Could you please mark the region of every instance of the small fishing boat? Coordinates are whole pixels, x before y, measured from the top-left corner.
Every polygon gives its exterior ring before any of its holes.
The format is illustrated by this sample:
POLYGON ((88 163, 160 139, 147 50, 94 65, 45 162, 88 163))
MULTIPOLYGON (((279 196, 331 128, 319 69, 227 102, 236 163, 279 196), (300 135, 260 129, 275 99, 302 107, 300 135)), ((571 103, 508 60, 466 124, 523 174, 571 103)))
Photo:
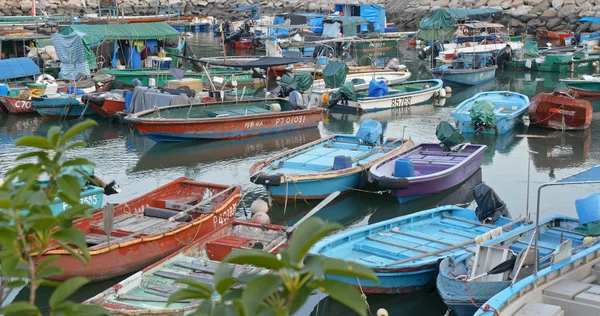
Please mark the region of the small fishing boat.
POLYGON ((565 38, 570 37, 571 37, 575 34, 571 31, 557 31, 541 30, 541 29, 536 31, 536 37, 541 40, 551 40, 558 41, 559 44, 563 46, 565 45, 565 38))
POLYGON ((387 110, 399 110, 426 103, 430 100, 443 89, 443 82, 438 79, 430 79, 404 82, 387 87, 383 81, 371 80, 368 91, 359 91, 353 96, 347 94, 340 89, 337 97, 333 97, 328 105, 335 110, 349 111, 366 113, 369 112, 387 110), (374 92, 375 90, 386 91, 382 93, 374 92), (370 88, 375 85, 379 86, 376 89, 370 88))
MULTIPOLYGON (((354 83, 354 90, 365 90, 369 88, 369 84, 371 80, 383 80, 388 86, 404 82, 410 78, 411 74, 409 71, 403 72, 385 71, 387 72, 355 73, 351 73, 346 76, 344 83, 354 83)), ((332 94, 337 92, 340 88, 328 88, 324 79, 314 80, 309 94, 304 95, 306 103, 307 104, 319 106, 323 105, 323 96, 326 94, 332 94)))
POLYGON ((441 79, 448 85, 477 85, 494 79, 497 65, 471 69, 465 68, 462 69, 458 68, 450 68, 443 66, 434 69, 430 69, 429 71, 435 79, 441 79))
POLYGON ((382 189, 391 189, 391 194, 397 198, 400 203, 406 202, 448 189, 460 184, 466 180, 480 168, 483 161, 483 155, 487 147, 485 145, 467 144, 460 146, 460 150, 454 151, 444 150, 440 144, 432 143, 423 143, 373 165, 369 170, 369 174, 382 189))
MULTIPOLYGON (((154 79, 154 86, 159 87, 167 86, 170 80, 176 80, 169 70, 143 69, 102 69, 100 73, 105 74, 113 75, 116 80, 123 81, 126 86, 133 86, 133 79, 139 79, 143 86, 150 86, 150 79, 154 79)), ((235 80, 239 86, 244 86, 251 85, 252 73, 245 71, 235 70, 227 67, 221 68, 209 68, 212 80, 216 85, 216 81, 221 81, 227 86, 231 86, 232 80, 235 80)), ((187 70, 184 75, 184 78, 201 79, 204 85, 210 85, 209 78, 203 73, 199 73, 187 70)))
MULTIPOLYGON (((266 252, 277 252, 280 247, 287 244, 287 234, 284 227, 270 224, 265 225, 244 221, 236 220, 231 223, 223 226, 204 237, 161 260, 147 267, 115 285, 87 300, 83 303, 100 305, 107 309, 110 314, 133 315, 187 315, 197 309, 201 301, 197 300, 186 300, 168 304, 168 296, 180 289, 181 285, 175 283, 175 280, 181 278, 192 279, 209 286, 213 286, 216 271, 220 263, 229 253, 238 249, 260 248, 266 252)), ((267 273, 267 270, 248 265, 236 265, 234 269, 234 275, 257 274, 267 273)))
POLYGON ((0 96, 0 101, 3 105, 7 112, 15 114, 21 113, 25 113, 36 112, 32 106, 32 100, 18 97, 4 96, 0 96))
POLYGON ((231 42, 229 43, 232 49, 243 50, 249 50, 253 48, 253 37, 243 37, 236 41, 231 42))
POLYGON ((67 94, 57 94, 55 95, 44 95, 37 97, 32 97, 32 106, 41 116, 53 118, 78 117, 88 115, 92 115, 94 112, 77 98, 67 94))
POLYGON ((63 268, 63 273, 53 278, 61 281, 76 276, 82 276, 93 281, 105 280, 136 271, 171 254, 186 245, 202 238, 206 235, 233 221, 236 213, 236 206, 240 197, 240 186, 230 187, 223 185, 196 182, 182 177, 141 196, 115 206, 110 227, 105 227, 104 212, 95 212, 92 217, 75 220, 72 226, 84 232, 89 249, 91 260, 87 266, 81 263, 67 251, 57 246, 51 248, 38 258, 39 263, 51 256, 59 256, 51 265, 63 268))
POLYGON ((413 141, 401 139, 388 139, 382 142, 382 128, 379 122, 368 119, 362 123, 357 135, 332 135, 295 148, 254 164, 250 170, 252 183, 264 185, 269 196, 278 202, 284 203, 288 200, 294 201, 301 200, 322 199, 336 191, 347 192, 361 187, 361 181, 366 175, 366 170, 376 163, 405 150, 413 145, 413 141))
MULTIPOLYGON (((80 202, 83 204, 89 204, 91 211, 98 210, 102 207, 104 199, 104 189, 100 187, 91 185, 81 191, 80 196, 80 202)), ((56 197, 54 201, 50 206, 53 215, 57 215, 62 212, 70 208, 70 205, 57 198, 56 197)))
POLYGON ((481 224, 474 211, 456 206, 443 206, 373 224, 333 235, 319 242, 309 250, 311 254, 357 262, 374 270, 379 278, 379 283, 364 281, 358 283, 356 278, 335 278, 358 287, 365 293, 382 293, 389 294, 413 292, 422 289, 436 279, 438 260, 448 256, 457 256, 467 253, 466 248, 472 246, 479 235, 488 234, 495 228, 510 229, 519 227, 523 219, 516 220, 500 217, 492 224, 481 224))
POLYGON ((540 93, 532 98, 528 111, 530 120, 530 124, 546 127, 559 130, 581 130, 586 129, 591 125, 593 109, 589 101, 578 99, 564 93, 555 92, 553 93, 540 93))
POLYGON ((125 120, 131 124, 143 134, 158 142, 175 141, 182 141, 194 139, 215 139, 240 138, 285 131, 316 127, 322 116, 322 109, 318 108, 298 109, 285 99, 262 99, 254 100, 219 102, 204 104, 178 105, 159 108, 144 111, 127 116, 125 120))
POLYGON ((587 75, 583 75, 581 79, 560 79, 561 83, 562 81, 576 97, 600 97, 600 77, 593 76, 587 75))
POLYGON ((492 91, 479 93, 472 97, 460 103, 451 113, 457 127, 464 133, 478 133, 498 135, 507 133, 514 128, 517 124, 521 122, 521 118, 529 106, 529 98, 525 95, 513 92, 503 91, 492 91))
POLYGON ((123 112, 126 110, 125 97, 125 92, 128 90, 112 90, 108 92, 86 94, 82 96, 82 103, 86 104, 93 112, 99 115, 104 117, 108 117, 117 113, 118 112, 123 112))
MULTIPOLYGON (((513 278, 521 279, 531 274, 533 269, 520 265, 524 257, 535 230, 535 225, 528 225, 516 230, 504 233, 490 241, 478 245, 474 254, 470 253, 461 256, 445 258, 440 264, 440 268, 436 283, 438 292, 446 305, 458 316, 473 315, 478 309, 473 303, 480 306, 497 293, 511 286, 513 278), (519 275, 515 276, 516 270, 520 270, 519 275)), ((538 256, 542 265, 548 265, 552 263, 552 253, 556 251, 560 244, 567 240, 571 241, 573 249, 582 249, 584 235, 572 229, 580 224, 578 220, 561 215, 554 215, 542 221, 538 236, 539 249, 538 256)), ((528 265, 532 265, 532 256, 526 259, 528 265)), ((533 256, 535 249, 530 249, 533 256)))

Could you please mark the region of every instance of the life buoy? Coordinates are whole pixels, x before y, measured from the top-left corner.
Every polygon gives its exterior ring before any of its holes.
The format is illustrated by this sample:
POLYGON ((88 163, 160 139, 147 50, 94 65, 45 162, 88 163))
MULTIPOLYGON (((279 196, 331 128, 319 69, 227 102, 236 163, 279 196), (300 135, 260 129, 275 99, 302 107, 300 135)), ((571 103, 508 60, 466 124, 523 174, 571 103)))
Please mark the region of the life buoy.
POLYGON ((42 74, 36 78, 36 83, 45 84, 54 84, 56 83, 56 79, 52 76, 48 74, 42 74))

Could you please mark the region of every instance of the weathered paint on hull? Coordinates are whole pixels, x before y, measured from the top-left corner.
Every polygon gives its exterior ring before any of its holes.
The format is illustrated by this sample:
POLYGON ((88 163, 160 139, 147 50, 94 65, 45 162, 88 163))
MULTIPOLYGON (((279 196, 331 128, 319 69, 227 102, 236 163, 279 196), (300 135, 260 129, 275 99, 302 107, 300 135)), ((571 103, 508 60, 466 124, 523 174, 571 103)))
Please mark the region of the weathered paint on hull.
POLYGON ((133 126, 143 134, 158 142, 165 142, 169 141, 174 142, 195 139, 216 139, 241 138, 293 130, 315 127, 317 126, 322 117, 322 109, 307 110, 279 112, 275 114, 244 116, 225 118, 212 118, 194 122, 193 121, 187 122, 184 120, 144 120, 146 121, 134 120, 130 121, 133 126))
POLYGON ((477 85, 494 79, 495 75, 496 68, 495 66, 490 68, 462 70, 452 70, 452 69, 444 71, 430 70, 434 78, 443 80, 445 84, 454 85, 477 85))
POLYGON ((571 87, 569 88, 576 96, 577 97, 599 97, 600 95, 600 91, 596 91, 581 89, 571 87))
POLYGON ((2 101, 7 111, 14 114, 35 112, 32 106, 32 102, 31 100, 12 97, 6 96, 0 96, 0 101, 2 101))
POLYGON ((326 179, 318 179, 298 181, 291 181, 287 183, 283 183, 278 186, 267 186, 266 188, 269 195, 279 203, 285 203, 286 199, 289 201, 316 200, 324 199, 332 193, 336 191, 344 193, 359 187, 362 175, 361 171, 357 171, 350 174, 339 177, 326 179))
POLYGON ((72 97, 65 98, 44 98, 40 100, 33 99, 32 106, 41 116, 58 118, 65 117, 76 117, 88 115, 92 115, 94 112, 90 108, 85 106, 76 99, 72 97))
POLYGON ((113 115, 118 112, 125 111, 125 102, 123 101, 109 100, 105 100, 102 107, 98 106, 98 105, 91 102, 88 103, 89 108, 95 113, 101 116, 106 117, 113 115))

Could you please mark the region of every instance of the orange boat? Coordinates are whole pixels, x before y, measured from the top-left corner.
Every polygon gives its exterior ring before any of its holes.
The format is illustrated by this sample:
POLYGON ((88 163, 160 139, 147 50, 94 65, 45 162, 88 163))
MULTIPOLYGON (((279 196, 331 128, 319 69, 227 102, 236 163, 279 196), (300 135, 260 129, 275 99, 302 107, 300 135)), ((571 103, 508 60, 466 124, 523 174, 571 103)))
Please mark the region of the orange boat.
POLYGON ((92 218, 82 218, 73 222, 73 226, 85 232, 91 260, 86 267, 67 251, 57 246, 52 248, 37 259, 40 263, 50 256, 60 256, 51 264, 62 268, 63 273, 52 279, 63 280, 76 276, 83 276, 92 281, 104 280, 140 270, 153 263, 202 238, 223 226, 230 225, 234 220, 237 204, 240 198, 240 187, 197 182, 184 178, 179 178, 146 194, 118 205, 114 209, 113 227, 109 237, 104 231, 103 222, 103 212, 95 212, 92 218))
POLYGON ((565 45, 565 38, 573 36, 573 32, 569 31, 555 31, 541 30, 537 30, 536 32, 536 36, 538 39, 549 40, 559 40, 561 44, 561 45, 565 45))
POLYGON ((574 98, 570 95, 558 92, 552 93, 541 93, 532 98, 528 110, 531 124, 559 130, 580 130, 587 129, 591 124, 593 109, 591 105, 588 101, 574 98))
POLYGON ((113 99, 102 96, 102 93, 93 93, 87 94, 82 97, 82 102, 88 105, 89 108, 97 114, 104 117, 108 117, 118 112, 122 112, 126 110, 125 95, 126 90, 111 90, 110 92, 114 93, 122 98, 122 100, 118 99, 113 99))

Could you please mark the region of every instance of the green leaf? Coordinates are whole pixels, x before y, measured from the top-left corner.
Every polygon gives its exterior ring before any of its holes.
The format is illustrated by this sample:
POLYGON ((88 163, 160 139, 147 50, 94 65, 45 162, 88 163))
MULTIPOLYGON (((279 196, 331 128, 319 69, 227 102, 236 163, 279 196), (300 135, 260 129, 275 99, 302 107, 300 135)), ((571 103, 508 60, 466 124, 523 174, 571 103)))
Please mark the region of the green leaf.
POLYGON ((85 234, 81 230, 73 228, 64 228, 56 232, 52 235, 57 241, 61 241, 67 244, 72 244, 78 247, 82 251, 83 255, 86 260, 81 263, 87 263, 90 259, 90 257, 85 238, 85 234))
POLYGON ((306 285, 305 285, 299 289, 294 300, 293 301, 288 312, 288 315, 292 315, 295 313, 303 306, 307 299, 311 294, 313 290, 313 289, 306 285))
POLYGON ((67 174, 63 174, 57 178, 57 184, 60 190, 59 194, 62 193, 61 198, 65 198, 67 203, 72 204, 77 204, 80 200, 81 189, 78 181, 76 177, 67 174))
POLYGON ((86 119, 86 120, 75 125, 65 132, 59 140, 58 143, 60 146, 64 145, 75 136, 80 133, 84 130, 90 127, 94 126, 98 126, 98 123, 90 119, 86 119))
POLYGON ((259 308, 265 298, 278 289, 278 287, 282 285, 283 281, 278 275, 263 275, 255 279, 248 283, 242 294, 242 303, 246 315, 255 315, 259 308))
POLYGON ((47 139, 55 146, 57 145, 59 137, 60 137, 61 129, 59 126, 55 125, 50 127, 47 133, 47 139))
POLYGON ((233 276, 234 266, 224 262, 219 265, 219 266, 215 272, 214 277, 214 285, 216 292, 222 295, 236 282, 233 276))
POLYGON ((21 146, 30 147, 48 150, 53 150, 54 146, 45 138, 40 136, 26 136, 18 139, 15 143, 16 146, 21 146))
POLYGON ((78 142, 73 142, 68 144, 68 145, 63 148, 66 151, 74 148, 81 147, 85 147, 86 145, 86 143, 82 141, 76 141, 78 142))
POLYGON ((208 299, 212 298, 213 293, 211 288, 206 285, 193 280, 187 279, 178 279, 174 282, 176 283, 188 285, 188 288, 181 289, 169 296, 169 303, 175 302, 180 300, 189 299, 208 299))
POLYGON ((362 279, 368 280, 379 283, 379 279, 373 270, 363 265, 353 262, 345 261, 340 259, 330 258, 324 258, 324 270, 325 274, 330 275, 334 275, 352 277, 356 277, 362 279))
POLYGON ((41 270, 38 270, 38 277, 39 279, 43 279, 50 278, 50 277, 62 274, 63 271, 61 267, 55 266, 51 266, 41 270))
POLYGON ((47 159, 48 153, 44 151, 32 151, 34 152, 29 152, 21 154, 14 159, 17 160, 21 160, 33 157, 37 157, 38 158, 43 157, 47 159))
POLYGON ((2 263, 0 267, 1 269, 2 275, 8 277, 13 277, 16 269, 19 262, 19 258, 17 256, 13 255, 11 256, 7 256, 2 259, 2 263))
MULTIPOLYGON (((79 252, 71 247, 67 244, 63 242, 57 240, 57 244, 62 248, 67 251, 79 261, 83 264, 87 264, 89 261, 89 252, 86 258, 86 256, 82 256, 79 252)), ((86 248, 86 253, 87 251, 87 246, 86 248)))
POLYGON ((339 223, 329 223, 323 222, 319 217, 311 217, 296 228, 291 237, 287 251, 289 254, 291 263, 297 265, 301 263, 311 247, 318 241, 332 232, 344 228, 339 223))
POLYGON ((319 286, 321 291, 328 294, 331 298, 348 307, 358 314, 362 316, 367 316, 367 310, 365 301, 360 294, 358 290, 349 284, 341 281, 335 280, 321 280, 317 282, 319 286))
POLYGON ((19 302, 14 302, 6 306, 1 309, 3 314, 6 315, 36 315, 40 314, 40 313, 37 307, 27 302, 21 301, 17 301, 19 302))
POLYGON ((259 267, 267 269, 271 269, 278 270, 285 266, 283 262, 277 259, 275 255, 261 250, 239 249, 241 250, 236 250, 230 253, 223 261, 232 263, 237 264, 248 264, 259 267))
POLYGON ((65 161, 62 165, 62 167, 78 166, 87 165, 94 166, 95 164, 89 160, 84 158, 74 158, 76 159, 72 159, 65 161))
POLYGON ((57 306, 61 303, 68 299, 71 295, 78 291, 81 287, 90 282, 86 278, 82 277, 74 277, 67 280, 57 287, 52 294, 49 300, 50 307, 53 308, 57 306))
POLYGON ((24 287, 27 283, 25 281, 21 280, 14 280, 16 281, 11 281, 5 284, 5 287, 10 288, 20 288, 24 287))

